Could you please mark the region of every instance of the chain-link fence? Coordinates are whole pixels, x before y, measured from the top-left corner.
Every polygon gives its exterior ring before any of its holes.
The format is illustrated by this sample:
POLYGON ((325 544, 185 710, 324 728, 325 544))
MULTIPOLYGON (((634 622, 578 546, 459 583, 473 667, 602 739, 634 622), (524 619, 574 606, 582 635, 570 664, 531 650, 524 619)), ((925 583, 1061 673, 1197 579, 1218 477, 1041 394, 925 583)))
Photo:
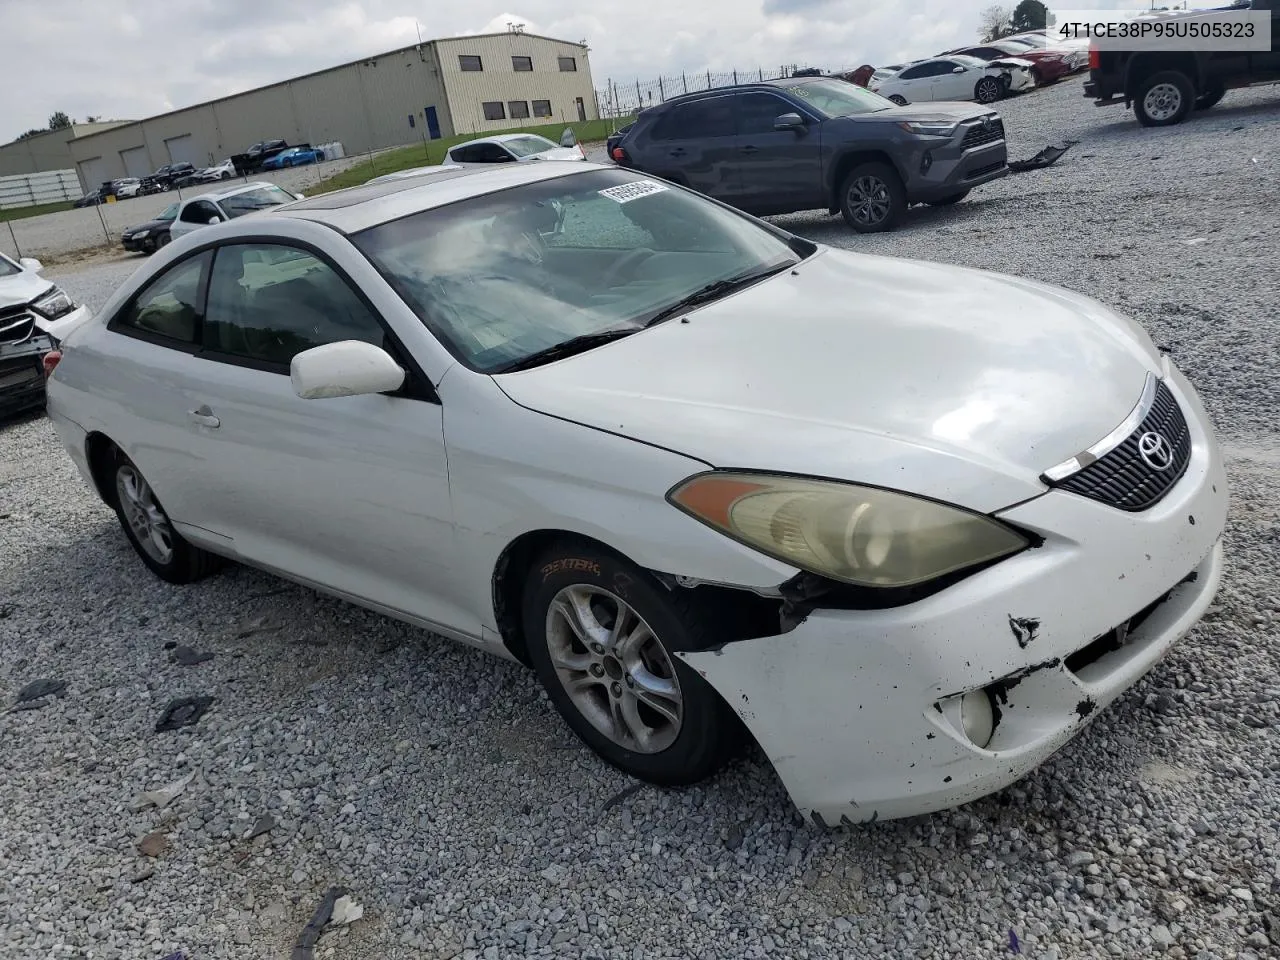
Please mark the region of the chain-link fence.
POLYGON ((650 80, 607 81, 605 88, 595 91, 601 118, 621 118, 630 117, 640 110, 663 102, 667 99, 687 93, 744 83, 757 82, 794 76, 801 68, 795 64, 775 67, 756 67, 743 70, 687 72, 667 75, 650 80))

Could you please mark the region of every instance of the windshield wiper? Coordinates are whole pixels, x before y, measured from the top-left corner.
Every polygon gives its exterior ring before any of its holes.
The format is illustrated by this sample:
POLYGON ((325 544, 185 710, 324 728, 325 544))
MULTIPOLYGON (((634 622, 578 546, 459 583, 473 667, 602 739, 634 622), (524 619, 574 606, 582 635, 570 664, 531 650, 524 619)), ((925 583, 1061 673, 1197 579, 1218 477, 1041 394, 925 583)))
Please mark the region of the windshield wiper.
POLYGON ((638 332, 639 328, 615 329, 581 335, 574 337, 516 360, 493 371, 495 373, 505 373, 528 369, 583 352, 602 344, 628 336, 638 332))
POLYGON ((732 292, 792 268, 796 264, 788 262, 761 269, 755 269, 708 284, 658 312, 645 321, 644 327, 651 327, 689 309, 721 298, 732 292))

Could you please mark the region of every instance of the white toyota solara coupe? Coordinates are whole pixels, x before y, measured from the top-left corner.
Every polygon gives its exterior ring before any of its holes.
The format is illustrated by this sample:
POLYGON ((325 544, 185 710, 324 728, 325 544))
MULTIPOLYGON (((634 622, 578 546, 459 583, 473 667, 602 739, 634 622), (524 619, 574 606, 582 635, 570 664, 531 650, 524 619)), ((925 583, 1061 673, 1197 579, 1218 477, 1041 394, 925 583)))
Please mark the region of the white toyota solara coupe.
POLYGON ((158 251, 64 347, 51 375, 48 410, 83 477, 115 511, 142 561, 161 578, 182 584, 212 571, 221 557, 242 561, 532 666, 568 725, 605 760, 645 781, 679 785, 708 777, 749 733, 761 745, 802 814, 827 825, 913 815, 968 801, 1015 781, 1060 748, 1192 628, 1219 586, 1227 495, 1222 460, 1197 393, 1136 323, 1083 296, 1016 277, 823 248, 674 185, 598 164, 550 162, 442 172, 335 192, 197 231, 158 251))

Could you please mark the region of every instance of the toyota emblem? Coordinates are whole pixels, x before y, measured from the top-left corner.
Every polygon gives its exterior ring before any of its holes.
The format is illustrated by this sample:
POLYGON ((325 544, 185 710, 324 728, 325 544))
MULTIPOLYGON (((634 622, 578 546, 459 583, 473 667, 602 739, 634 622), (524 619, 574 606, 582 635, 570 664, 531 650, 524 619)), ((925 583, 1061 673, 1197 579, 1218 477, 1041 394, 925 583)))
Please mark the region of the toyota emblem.
POLYGON ((1173 464, 1173 451, 1171 446, 1164 436, 1155 432, 1146 432, 1138 440, 1138 453, 1142 460, 1154 470, 1161 471, 1168 469, 1173 464))

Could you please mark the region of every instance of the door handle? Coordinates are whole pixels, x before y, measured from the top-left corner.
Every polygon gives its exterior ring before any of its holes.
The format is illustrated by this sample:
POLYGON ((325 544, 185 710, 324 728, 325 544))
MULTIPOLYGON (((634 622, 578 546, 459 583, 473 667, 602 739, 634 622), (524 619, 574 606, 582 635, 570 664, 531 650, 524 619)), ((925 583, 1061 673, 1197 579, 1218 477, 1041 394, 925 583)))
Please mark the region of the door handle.
POLYGON ((194 410, 189 411, 189 417, 191 421, 199 425, 211 428, 218 428, 220 425, 220 419, 213 415, 212 411, 206 404, 194 410))
POLYGON ((758 152, 759 148, 755 146, 748 145, 741 148, 742 153, 752 154, 758 152))

